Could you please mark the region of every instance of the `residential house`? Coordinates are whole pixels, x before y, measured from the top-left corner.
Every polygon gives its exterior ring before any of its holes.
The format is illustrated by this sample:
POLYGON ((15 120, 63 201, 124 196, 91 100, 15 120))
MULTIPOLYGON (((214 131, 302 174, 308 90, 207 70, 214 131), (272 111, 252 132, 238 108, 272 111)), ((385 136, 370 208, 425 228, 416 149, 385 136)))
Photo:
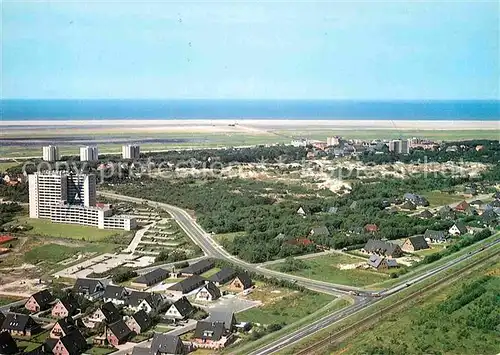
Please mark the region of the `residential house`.
POLYGON ((477 216, 479 214, 477 209, 475 207, 469 206, 466 210, 462 211, 466 214, 464 215, 471 216, 477 216))
POLYGON ((479 200, 474 200, 469 203, 470 206, 475 208, 479 208, 483 205, 483 201, 479 200))
POLYGON ((159 268, 142 275, 138 277, 133 281, 133 285, 135 285, 141 287, 148 287, 159 283, 169 277, 169 272, 161 268, 159 268))
POLYGON ((196 327, 195 332, 193 338, 194 346, 197 348, 204 348, 216 350, 219 350, 225 347, 232 340, 233 334, 226 332, 222 323, 218 322, 198 321, 196 327))
POLYGON ((118 310, 113 303, 107 302, 98 309, 89 315, 84 321, 85 325, 90 328, 94 327, 96 323, 104 322, 108 324, 113 323, 122 318, 118 310))
POLYGON ((5 318, 2 324, 0 331, 6 331, 12 335, 25 336, 30 336, 39 332, 41 328, 39 324, 33 320, 31 316, 23 314, 12 313, 8 313, 5 318))
POLYGON ((176 295, 180 295, 180 296, 188 293, 204 285, 206 281, 207 280, 197 275, 194 275, 183 280, 169 287, 167 290, 169 292, 176 295))
POLYGON ((498 222, 498 218, 499 216, 492 210, 494 209, 490 209, 485 211, 484 211, 481 216, 480 216, 483 223, 488 226, 492 226, 497 224, 498 222))
POLYGON ((413 252, 430 248, 425 239, 423 235, 417 235, 408 238, 404 241, 401 247, 402 251, 407 252, 413 252))
POLYGON ((230 289, 239 291, 243 291, 252 287, 253 283, 249 275, 245 272, 240 272, 230 284, 229 287, 230 289))
POLYGON ((124 287, 112 285, 107 285, 104 292, 103 297, 104 302, 110 302, 117 306, 124 305, 128 296, 129 296, 130 292, 125 289, 124 287))
POLYGON ((212 322, 216 322, 223 323, 225 328, 228 332, 232 332, 234 330, 236 323, 236 319, 233 312, 227 311, 221 311, 215 310, 217 311, 212 311, 209 315, 206 320, 212 322))
POLYGON ((45 343, 45 350, 51 350, 53 355, 79 355, 83 353, 88 349, 88 345, 85 339, 79 330, 75 329, 68 334, 58 339, 47 339, 45 343))
POLYGON ((333 206, 331 207, 327 210, 328 215, 329 214, 336 214, 338 211, 338 207, 333 206))
POLYGON ((126 323, 130 330, 136 332, 134 333, 139 334, 145 331, 152 326, 152 321, 148 314, 143 310, 140 310, 127 319, 126 323))
POLYGON ((399 245, 390 242, 374 239, 369 239, 363 248, 362 251, 369 254, 374 254, 384 256, 391 258, 396 258, 402 256, 403 252, 399 245))
POLYGON ((79 308, 79 305, 77 301, 74 297, 68 295, 68 296, 64 298, 57 301, 54 305, 51 312, 53 318, 64 318, 72 316, 76 313, 79 308))
POLYGON ((236 277, 237 273, 235 270, 227 267, 225 267, 210 277, 209 280, 213 282, 216 286, 220 286, 232 280, 236 277))
POLYGON ((432 230, 427 229, 425 232, 424 237, 427 242, 434 243, 443 243, 447 241, 447 239, 444 233, 445 232, 432 230))
POLYGON ((67 319, 62 319, 58 320, 52 328, 49 334, 49 337, 54 339, 58 339, 67 335, 76 329, 77 329, 74 324, 71 318, 67 319))
POLYGON ((455 236, 457 236, 462 235, 467 233, 467 228, 462 222, 458 221, 449 229, 449 234, 455 236))
POLYGON ((80 278, 77 279, 73 288, 73 293, 84 297, 91 301, 95 301, 103 296, 105 288, 102 282, 98 280, 92 279, 86 279, 80 278))
POLYGON ((409 200, 406 200, 400 207, 401 209, 413 211, 414 210, 416 210, 417 206, 416 204, 409 200))
POLYGON ((305 218, 307 214, 304 208, 303 207, 299 207, 296 212, 299 215, 305 218))
POLYGON ((328 237, 330 234, 326 226, 322 226, 318 227, 312 228, 309 234, 310 238, 311 236, 322 237, 328 237))
POLYGON ((141 309, 138 307, 140 306, 142 302, 149 294, 148 292, 132 291, 131 291, 127 299, 126 300, 125 306, 129 309, 133 311, 137 311, 141 309))
POLYGON ((428 219, 433 217, 433 213, 426 209, 427 210, 422 211, 418 216, 420 218, 424 219, 428 219))
POLYGON ((53 295, 47 290, 41 290, 31 296, 25 304, 25 308, 29 310, 30 312, 35 313, 49 309, 51 305, 54 301, 53 295))
POLYGON ((175 335, 166 334, 160 333, 155 333, 151 342, 150 354, 159 355, 183 355, 187 353, 184 345, 182 341, 179 336, 175 335))
POLYGON ((492 198, 496 200, 500 200, 500 192, 499 191, 495 192, 492 196, 492 198))
POLYGON ((367 224, 364 226, 364 230, 369 233, 374 233, 379 231, 379 229, 377 225, 375 224, 367 224))
POLYGON ((138 308, 139 310, 143 310, 148 314, 156 314, 160 312, 166 305, 166 300, 161 294, 155 293, 151 293, 139 304, 138 308))
POLYGON ((469 203, 465 202, 467 201, 463 201, 461 202, 455 206, 455 210, 457 211, 461 211, 462 212, 466 210, 469 206, 469 203))
POLYGON ((415 205, 418 206, 425 206, 423 207, 429 206, 429 203, 426 198, 423 197, 423 196, 412 193, 405 193, 403 197, 404 200, 409 201, 415 205))
POLYGON ((391 268, 398 267, 398 265, 395 259, 389 259, 382 256, 376 255, 371 255, 367 263, 371 267, 378 270, 391 268))
POLYGON ((196 294, 195 298, 196 300, 205 301, 212 301, 217 299, 221 297, 221 293, 219 289, 213 282, 210 281, 204 285, 196 294))
POLYGON ((184 276, 188 276, 199 275, 211 269, 215 266, 215 262, 211 259, 203 259, 186 267, 180 270, 180 273, 184 276))
POLYGON ((126 342, 132 334, 132 332, 124 321, 121 319, 116 322, 109 325, 106 330, 106 339, 108 343, 115 347, 126 342))
POLYGON ((186 297, 182 297, 170 305, 165 314, 166 318, 179 319, 186 319, 194 312, 194 308, 186 297))
POLYGON ((20 352, 15 341, 12 337, 10 333, 5 331, 1 331, 3 332, 0 332, 0 354, 3 355, 14 355, 20 352))

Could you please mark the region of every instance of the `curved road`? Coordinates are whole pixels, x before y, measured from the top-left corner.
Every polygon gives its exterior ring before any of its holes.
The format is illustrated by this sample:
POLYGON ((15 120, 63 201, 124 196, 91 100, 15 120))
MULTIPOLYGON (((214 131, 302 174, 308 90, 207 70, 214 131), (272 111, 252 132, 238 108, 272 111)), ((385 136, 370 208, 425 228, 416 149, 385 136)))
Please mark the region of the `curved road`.
MULTIPOLYGON (((260 273, 268 276, 277 277, 288 280, 297 280, 297 283, 313 290, 334 294, 345 294, 354 288, 301 278, 270 270, 243 261, 230 254, 214 241, 211 236, 202 229, 185 210, 168 204, 105 192, 99 192, 102 196, 137 203, 147 203, 152 206, 163 208, 171 214, 190 238, 209 256, 227 260, 248 270, 260 273)), ((470 252, 424 273, 406 280, 402 283, 378 293, 379 298, 373 298, 371 292, 365 291, 355 298, 354 304, 317 320, 251 353, 251 355, 263 355, 272 354, 283 348, 298 342, 302 339, 346 317, 354 314, 388 296, 398 292, 413 284, 420 282, 463 261, 467 260, 489 248, 500 243, 500 237, 493 241, 483 245, 480 249, 470 252)))

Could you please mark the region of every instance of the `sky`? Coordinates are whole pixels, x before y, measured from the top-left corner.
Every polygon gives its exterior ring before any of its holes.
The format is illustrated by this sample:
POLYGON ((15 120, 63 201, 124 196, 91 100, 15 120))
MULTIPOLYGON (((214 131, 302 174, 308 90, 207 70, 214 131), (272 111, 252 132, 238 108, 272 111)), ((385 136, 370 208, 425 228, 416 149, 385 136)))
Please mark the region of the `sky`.
POLYGON ((137 99, 290 99, 411 100, 500 99, 500 76, 499 1, 434 1, 264 2, 231 2, 199 1, 194 2, 128 1, 4 1, 1 6, 2 24, 1 98, 82 99, 132 98, 137 99))

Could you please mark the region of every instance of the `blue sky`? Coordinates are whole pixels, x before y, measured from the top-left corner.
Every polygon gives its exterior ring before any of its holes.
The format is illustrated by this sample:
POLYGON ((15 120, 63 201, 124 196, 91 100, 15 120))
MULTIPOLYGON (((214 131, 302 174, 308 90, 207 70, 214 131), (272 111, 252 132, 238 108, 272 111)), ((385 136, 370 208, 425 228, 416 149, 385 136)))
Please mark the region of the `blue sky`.
POLYGON ((499 5, 497 1, 417 2, 242 2, 236 3, 205 1, 190 2, 126 2, 106 1, 2 2, 2 75, 1 86, 3 98, 148 98, 273 99, 366 99, 370 100, 457 99, 498 99, 500 82, 499 35, 499 5))

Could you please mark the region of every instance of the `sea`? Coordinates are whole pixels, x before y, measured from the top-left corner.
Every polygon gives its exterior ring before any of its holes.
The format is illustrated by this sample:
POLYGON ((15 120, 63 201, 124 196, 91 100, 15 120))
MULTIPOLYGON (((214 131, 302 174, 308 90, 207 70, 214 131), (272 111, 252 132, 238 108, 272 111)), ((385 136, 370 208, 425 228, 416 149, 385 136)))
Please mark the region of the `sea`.
POLYGON ((324 120, 462 120, 493 121, 500 120, 500 100, 468 101, 346 101, 324 100, 16 100, 6 99, 0 101, 0 116, 2 121, 27 121, 44 120, 65 121, 90 119, 97 120, 119 119, 124 120, 138 120, 201 119, 232 119, 236 120, 253 119, 324 120))

